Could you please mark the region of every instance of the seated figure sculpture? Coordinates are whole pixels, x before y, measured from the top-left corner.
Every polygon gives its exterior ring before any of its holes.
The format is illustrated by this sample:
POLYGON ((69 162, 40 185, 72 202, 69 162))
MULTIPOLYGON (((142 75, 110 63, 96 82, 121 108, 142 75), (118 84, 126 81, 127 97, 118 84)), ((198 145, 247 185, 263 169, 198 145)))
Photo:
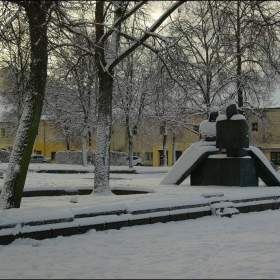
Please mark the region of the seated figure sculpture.
POLYGON ((237 105, 234 101, 230 101, 226 108, 226 115, 221 115, 217 118, 216 127, 216 147, 222 149, 226 149, 227 157, 242 157, 248 155, 248 151, 243 148, 249 148, 248 126, 245 117, 241 114, 238 113, 237 105))
POLYGON ((219 108, 218 106, 214 106, 210 108, 210 114, 208 120, 203 120, 200 124, 199 128, 199 132, 200 140, 211 141, 216 141, 216 120, 219 115, 219 108))

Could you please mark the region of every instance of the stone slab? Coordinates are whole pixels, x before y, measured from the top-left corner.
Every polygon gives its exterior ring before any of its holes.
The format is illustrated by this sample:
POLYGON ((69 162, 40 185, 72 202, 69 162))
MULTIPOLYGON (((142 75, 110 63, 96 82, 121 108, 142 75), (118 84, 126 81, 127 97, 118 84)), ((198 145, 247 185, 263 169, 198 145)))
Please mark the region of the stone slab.
POLYGON ((201 162, 197 168, 192 172, 190 181, 192 185, 205 185, 236 186, 246 187, 249 186, 258 186, 258 177, 255 160, 249 157, 230 158, 227 157, 223 158, 208 158, 201 162))

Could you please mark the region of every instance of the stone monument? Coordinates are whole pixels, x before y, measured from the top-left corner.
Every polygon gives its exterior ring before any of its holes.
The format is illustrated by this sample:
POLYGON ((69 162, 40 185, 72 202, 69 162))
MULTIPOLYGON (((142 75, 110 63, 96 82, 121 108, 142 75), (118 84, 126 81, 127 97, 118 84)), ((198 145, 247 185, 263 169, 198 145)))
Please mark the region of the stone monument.
POLYGON ((244 148, 249 148, 248 126, 245 117, 241 114, 238 113, 238 109, 236 103, 230 101, 227 106, 226 111, 226 115, 221 115, 216 118, 216 147, 222 150, 226 149, 226 155, 222 156, 210 156, 201 163, 198 167, 191 175, 191 185, 213 185, 236 186, 258 186, 258 178, 255 160, 249 156, 249 151, 244 148))
POLYGON ((181 184, 190 175, 192 185, 205 185, 238 186, 242 187, 253 186, 258 186, 259 176, 267 186, 280 186, 280 176, 277 174, 261 151, 257 148, 249 145, 248 126, 244 115, 239 114, 237 104, 233 101, 229 101, 226 108, 226 115, 219 115, 219 108, 215 106, 211 108, 209 119, 201 122, 199 130, 200 132, 200 140, 188 148, 177 161, 163 179, 160 184, 181 184))

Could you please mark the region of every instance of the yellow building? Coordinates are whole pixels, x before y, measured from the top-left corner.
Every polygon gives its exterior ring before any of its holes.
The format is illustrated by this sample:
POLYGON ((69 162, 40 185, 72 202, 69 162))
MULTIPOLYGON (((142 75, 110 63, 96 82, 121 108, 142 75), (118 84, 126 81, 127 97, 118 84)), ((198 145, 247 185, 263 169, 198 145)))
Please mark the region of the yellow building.
MULTIPOLYGON (((144 165, 149 166, 159 166, 163 164, 163 135, 161 132, 161 128, 157 127, 150 123, 150 124, 145 125, 145 128, 138 128, 133 137, 133 154, 141 157, 144 165)), ((172 166, 173 162, 172 163, 173 145, 176 155, 177 159, 191 144, 199 140, 198 134, 189 130, 185 128, 180 129, 175 132, 168 128, 166 147, 167 151, 168 162, 168 166, 172 166)), ((128 153, 128 138, 124 124, 120 124, 115 130, 113 134, 112 133, 111 148, 113 150, 120 151, 128 153)), ((196 121, 196 125, 193 129, 198 132, 198 127, 199 121, 196 121)))
MULTIPOLYGON (((255 146, 260 148, 269 161, 273 161, 275 164, 280 165, 280 108, 268 108, 263 111, 266 118, 260 119, 251 116, 247 119, 249 128, 249 133, 250 145, 255 146)), ((143 127, 139 127, 134 133, 133 144, 134 155, 141 156, 144 165, 149 166, 159 166, 163 165, 163 136, 161 132, 161 128, 150 122, 143 127)), ((168 166, 173 166, 173 154, 175 154, 177 159, 186 149, 199 140, 199 136, 196 132, 202 119, 197 118, 192 120, 193 126, 189 129, 183 128, 175 130, 168 129, 166 146, 168 159, 167 160, 168 166)), ((56 151, 61 151, 66 150, 66 143, 61 141, 57 131, 52 128, 50 121, 42 119, 40 123, 38 134, 35 141, 33 152, 50 158, 54 161, 56 151)), ((120 123, 112 132, 111 145, 111 150, 124 152, 128 153, 128 138, 125 125, 120 123)), ((3 122, 0 126, 0 149, 11 151, 13 141, 13 137, 9 137, 8 129, 3 122)), ((96 135, 93 135, 92 149, 94 150, 96 146, 96 135)), ((69 149, 76 150, 81 150, 82 147, 71 145, 69 149)))
POLYGON ((260 148, 268 160, 273 162, 277 165, 280 165, 280 107, 276 108, 268 108, 264 109, 264 117, 260 120, 252 116, 248 118, 249 132, 250 145, 255 146, 260 148))
POLYGON ((10 129, 3 123, 1 123, 0 128, 0 149, 10 151, 12 150, 12 146, 14 141, 14 137, 12 136, 10 136, 10 129))

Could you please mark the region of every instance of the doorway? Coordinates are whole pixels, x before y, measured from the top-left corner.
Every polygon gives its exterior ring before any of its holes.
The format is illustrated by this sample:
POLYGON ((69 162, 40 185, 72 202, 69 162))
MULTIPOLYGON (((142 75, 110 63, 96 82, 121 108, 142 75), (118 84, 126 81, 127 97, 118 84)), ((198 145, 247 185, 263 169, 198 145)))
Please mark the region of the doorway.
MULTIPOLYGON (((160 162, 160 166, 163 166, 164 161, 163 160, 163 150, 159 150, 159 156, 160 162)), ((168 166, 168 150, 166 154, 167 154, 167 160, 166 158, 167 164, 168 166)))

